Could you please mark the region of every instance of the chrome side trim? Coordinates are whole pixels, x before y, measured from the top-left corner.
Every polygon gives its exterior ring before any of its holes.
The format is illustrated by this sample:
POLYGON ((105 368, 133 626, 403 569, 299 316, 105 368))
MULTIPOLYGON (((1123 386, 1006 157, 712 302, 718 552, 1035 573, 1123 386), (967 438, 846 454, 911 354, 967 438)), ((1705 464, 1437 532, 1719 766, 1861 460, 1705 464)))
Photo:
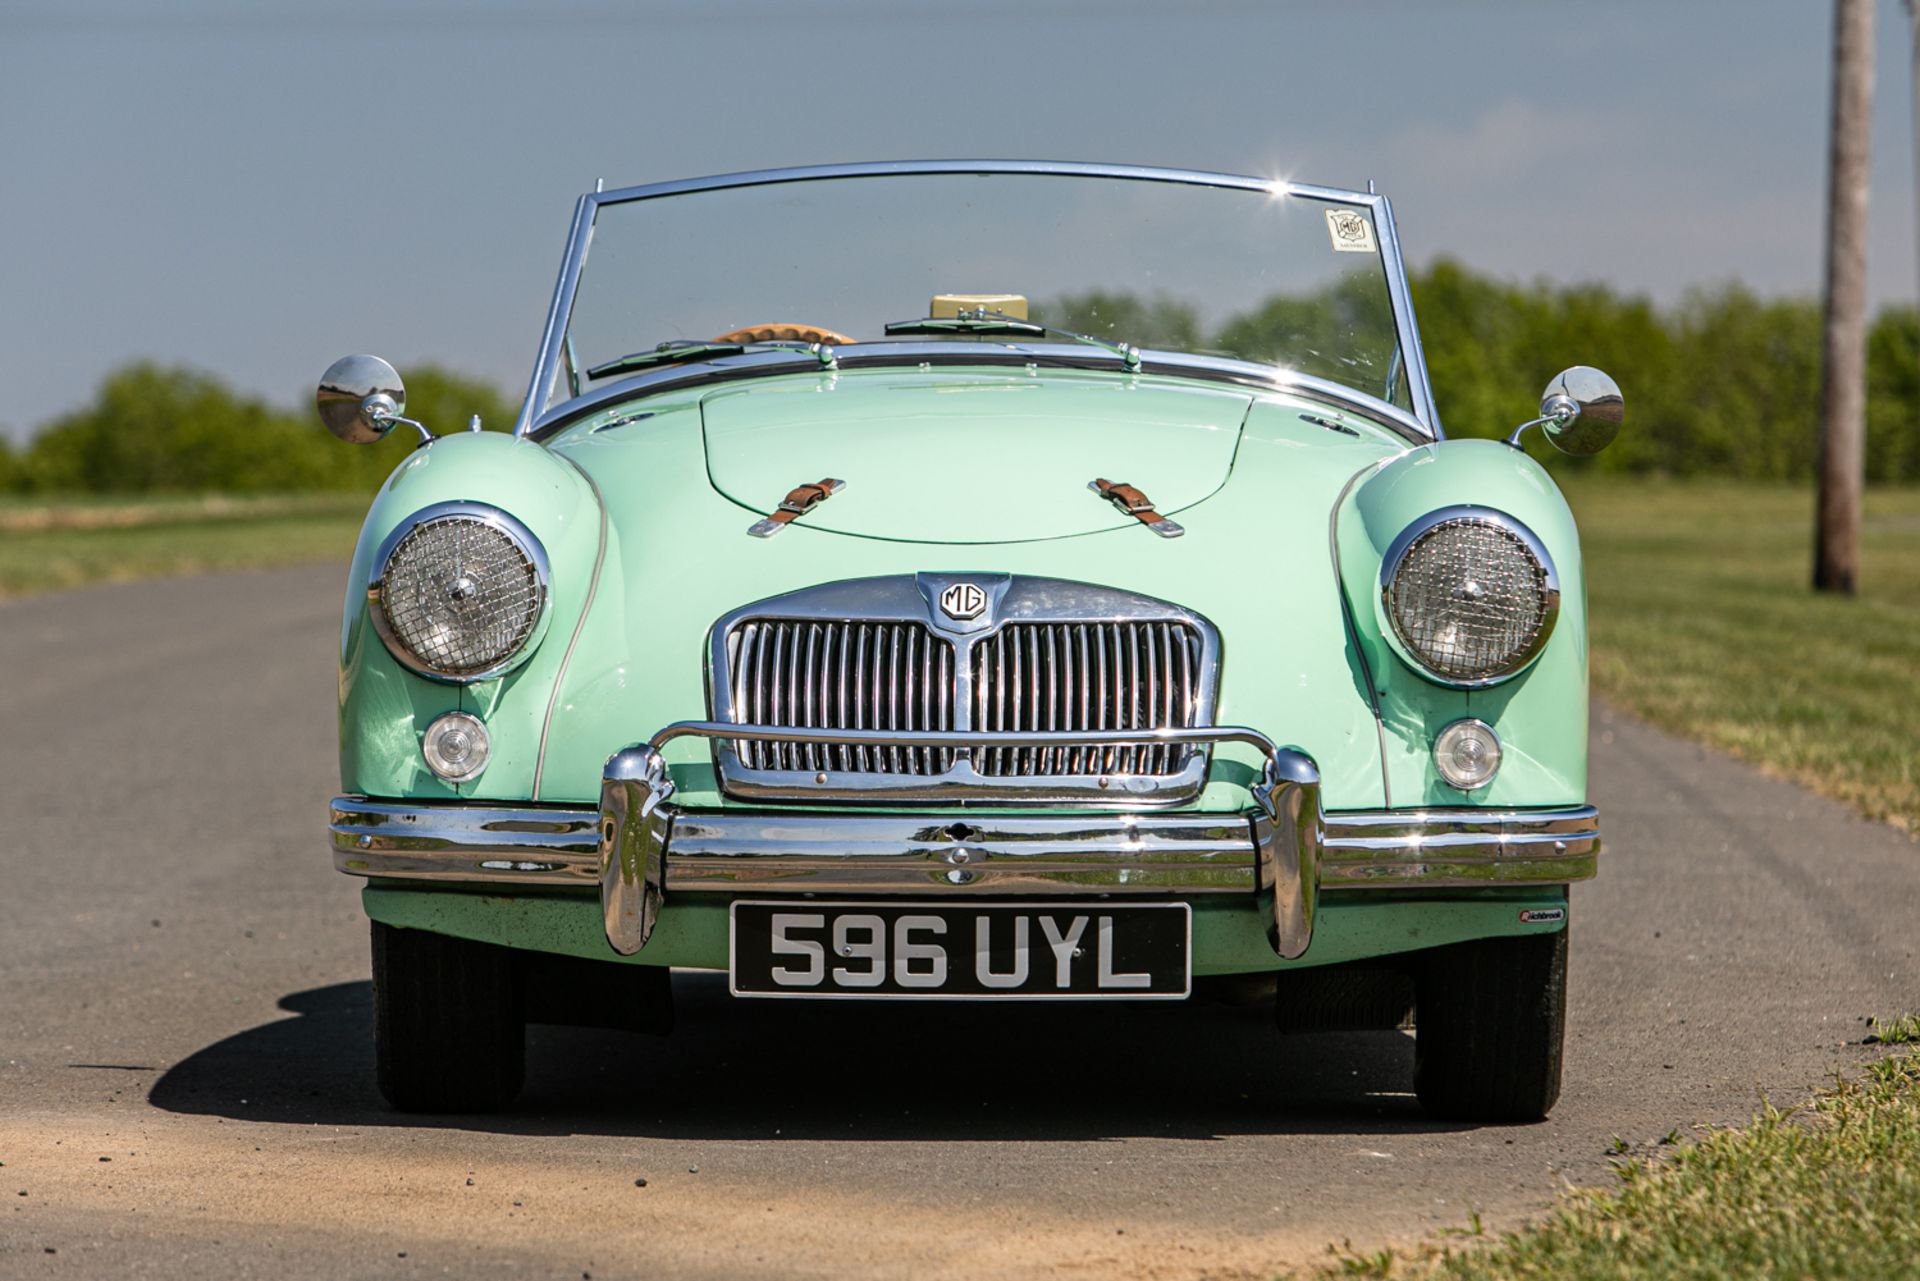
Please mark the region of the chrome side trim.
MULTIPOLYGON (((514 430, 515 437, 529 435, 545 408, 545 395, 559 373, 565 336, 598 209, 603 206, 731 187, 748 187, 827 179, 849 179, 912 175, 1018 174, 1114 178, 1258 191, 1352 205, 1369 210, 1378 239, 1420 436, 1426 440, 1444 439, 1436 414, 1391 209, 1385 197, 1376 194, 1273 179, 1165 167, 1020 160, 953 160, 864 163, 793 167, 718 175, 587 193, 580 197, 544 328, 539 355, 514 430)), ((840 363, 849 363, 843 349, 840 363)))
POLYGON ((610 518, 598 484, 588 472, 566 454, 555 454, 567 462, 581 477, 593 495, 599 514, 598 540, 593 566, 580 612, 554 677, 542 723, 532 778, 531 799, 539 802, 544 772, 544 763, 554 718, 574 653, 596 600, 608 542, 610 518))
POLYGON ((1347 592, 1341 564, 1339 540, 1339 522, 1349 496, 1361 481, 1371 477, 1395 458, 1404 457, 1404 453, 1380 460, 1358 470, 1348 479, 1331 507, 1329 517, 1329 546, 1334 584, 1348 641, 1359 665, 1375 727, 1381 765, 1382 799, 1386 807, 1392 808, 1391 775, 1384 723, 1379 694, 1365 646, 1362 642, 1347 592))

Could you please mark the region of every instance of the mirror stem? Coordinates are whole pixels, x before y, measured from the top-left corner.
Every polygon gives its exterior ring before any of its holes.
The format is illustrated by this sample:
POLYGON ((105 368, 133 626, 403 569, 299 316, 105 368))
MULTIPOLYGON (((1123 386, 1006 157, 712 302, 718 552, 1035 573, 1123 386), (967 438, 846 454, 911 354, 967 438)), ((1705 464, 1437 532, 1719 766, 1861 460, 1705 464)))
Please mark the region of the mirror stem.
POLYGON ((1543 416, 1522 423, 1505 439, 1504 443, 1517 449, 1521 447, 1520 441, 1523 433, 1532 428, 1555 424, 1563 425, 1576 419, 1581 411, 1578 403, 1564 395, 1550 396, 1542 406, 1543 416))
MULTIPOLYGON (((396 425, 410 426, 420 433, 420 439, 414 448, 420 448, 432 443, 435 438, 432 432, 419 422, 399 415, 382 404, 371 404, 367 406, 368 416, 385 430, 396 425)), ((369 397, 369 402, 375 398, 369 397)))

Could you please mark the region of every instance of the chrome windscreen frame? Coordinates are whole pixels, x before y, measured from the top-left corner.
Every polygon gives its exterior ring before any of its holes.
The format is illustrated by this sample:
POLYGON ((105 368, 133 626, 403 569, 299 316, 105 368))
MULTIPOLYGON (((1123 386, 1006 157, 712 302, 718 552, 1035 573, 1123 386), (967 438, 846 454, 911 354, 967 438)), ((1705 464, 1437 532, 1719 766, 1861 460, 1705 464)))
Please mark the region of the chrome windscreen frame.
POLYGON ((411 671, 430 680, 449 684, 468 685, 492 679, 516 668, 538 647, 551 621, 552 601, 549 560, 542 543, 525 525, 498 507, 469 501, 455 501, 430 505, 407 516, 383 540, 374 556, 372 576, 365 591, 369 622, 391 656, 411 671), (402 541, 421 525, 447 518, 462 518, 479 522, 501 532, 518 547, 533 569, 539 599, 535 621, 518 647, 487 669, 470 673, 451 673, 432 667, 410 651, 392 631, 382 601, 388 563, 402 541))
POLYGON ((1469 689, 1484 688, 1515 678, 1532 665, 1543 651, 1555 628, 1560 607, 1561 585, 1554 561, 1537 535, 1520 520, 1498 509, 1476 505, 1456 505, 1437 509, 1413 521, 1394 538, 1383 557, 1375 596, 1380 632, 1397 657, 1412 670, 1431 682, 1454 688, 1469 689), (1392 617, 1390 595, 1395 576, 1409 551, 1428 531, 1451 521, 1471 519, 1492 523, 1516 537, 1540 563, 1544 578, 1541 625, 1530 642, 1505 669, 1483 678, 1465 679, 1438 673, 1421 661, 1402 640, 1392 617))
MULTIPOLYGON (((517 438, 579 414, 582 400, 599 400, 599 394, 571 398, 548 408, 549 393, 566 370, 566 334, 600 207, 706 191, 811 181, 921 175, 1038 175, 1122 179, 1266 192, 1353 206, 1369 211, 1378 240, 1412 405, 1412 414, 1357 390, 1341 388, 1342 398, 1357 398, 1367 412, 1399 430, 1408 418, 1421 441, 1444 439, 1421 344, 1390 201, 1380 194, 1240 175, 1162 167, 1016 160, 893 161, 796 167, 726 174, 585 193, 576 205, 561 268, 547 314, 539 354, 513 432, 517 438)), ((1184 354, 1174 359, 1147 360, 1149 372, 1247 376, 1246 370, 1258 370, 1278 385, 1307 387, 1313 382, 1278 368, 1184 354)), ((630 396, 639 388, 624 384, 611 390, 630 396)), ((746 366, 728 365, 729 376, 740 377, 746 366)), ((842 364, 851 364, 844 349, 838 354, 842 364)))
MULTIPOLYGON (((918 623, 954 647, 954 732, 947 737, 958 751, 952 769, 938 774, 749 769, 732 740, 713 738, 715 764, 722 790, 731 797, 750 800, 867 802, 1073 804, 1095 808, 1172 806, 1194 799, 1206 785, 1211 741, 1203 735, 1213 724, 1219 683, 1221 647, 1218 629, 1205 616, 1169 602, 1105 586, 1018 575, 922 573, 827 583, 745 605, 717 620, 709 634, 706 678, 714 723, 743 725, 749 721, 734 701, 728 636, 746 621, 918 623), (973 726, 973 646, 998 636, 1008 624, 1163 623, 1191 628, 1201 643, 1191 720, 1201 736, 1180 771, 1168 774, 990 775, 975 769, 970 751, 987 743, 1016 747, 1021 735, 990 733, 973 726), (958 582, 974 582, 986 592, 992 607, 978 619, 953 621, 934 605, 941 592, 958 582)), ((854 738, 823 737, 796 727, 792 742, 856 742, 854 738)), ((760 741, 784 741, 777 728, 772 735, 742 735, 760 741)), ((1105 741, 1144 742, 1139 733, 1105 741)), ((1088 730, 1087 742, 1101 741, 1099 732, 1088 730)))

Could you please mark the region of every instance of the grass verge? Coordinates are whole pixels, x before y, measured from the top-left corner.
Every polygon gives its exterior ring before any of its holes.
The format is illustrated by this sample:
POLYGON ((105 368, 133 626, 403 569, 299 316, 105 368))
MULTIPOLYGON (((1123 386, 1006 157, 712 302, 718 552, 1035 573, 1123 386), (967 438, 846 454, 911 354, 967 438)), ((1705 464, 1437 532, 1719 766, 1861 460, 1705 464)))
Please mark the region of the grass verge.
POLYGON ((1812 487, 1581 478, 1565 486, 1582 528, 1589 582, 1593 689, 1613 705, 1685 737, 1717 747, 1912 832, 1920 832, 1920 761, 1911 714, 1920 703, 1920 670, 1912 639, 1920 633, 1920 490, 1874 491, 1866 498, 1859 596, 1816 596, 1810 591, 1812 487))
POLYGON ((1503 1237, 1432 1245, 1411 1256, 1388 1251, 1338 1257, 1320 1275, 1405 1278, 1409 1281, 1513 1281, 1520 1278, 1692 1281, 1735 1277, 1850 1278, 1914 1276, 1920 1244, 1920 1055, 1908 1051, 1873 1063, 1860 1082, 1841 1081, 1797 1109, 1763 1107, 1748 1126, 1680 1142, 1661 1158, 1617 1160, 1618 1186, 1567 1193, 1545 1220, 1503 1237))
POLYGON ((257 568, 349 558, 368 499, 364 495, 225 496, 38 504, 0 504, 0 598, 91 583, 185 574, 207 570, 257 568))

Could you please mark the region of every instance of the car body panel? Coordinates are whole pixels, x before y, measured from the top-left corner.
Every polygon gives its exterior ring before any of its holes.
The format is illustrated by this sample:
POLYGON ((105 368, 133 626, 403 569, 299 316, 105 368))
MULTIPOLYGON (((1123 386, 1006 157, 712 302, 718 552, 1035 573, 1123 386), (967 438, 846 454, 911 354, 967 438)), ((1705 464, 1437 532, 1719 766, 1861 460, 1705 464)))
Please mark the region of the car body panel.
POLYGON ((827 477, 845 480, 847 489, 805 517, 810 529, 922 543, 992 544, 1037 540, 1126 527, 1136 522, 1088 490, 1095 477, 1138 484, 1168 516, 1202 501, 1226 483, 1251 395, 1237 390, 1139 378, 1064 376, 1035 369, 951 371, 936 379, 915 370, 740 383, 709 392, 702 401, 707 466, 714 488, 750 510, 769 514, 791 488, 827 477))

